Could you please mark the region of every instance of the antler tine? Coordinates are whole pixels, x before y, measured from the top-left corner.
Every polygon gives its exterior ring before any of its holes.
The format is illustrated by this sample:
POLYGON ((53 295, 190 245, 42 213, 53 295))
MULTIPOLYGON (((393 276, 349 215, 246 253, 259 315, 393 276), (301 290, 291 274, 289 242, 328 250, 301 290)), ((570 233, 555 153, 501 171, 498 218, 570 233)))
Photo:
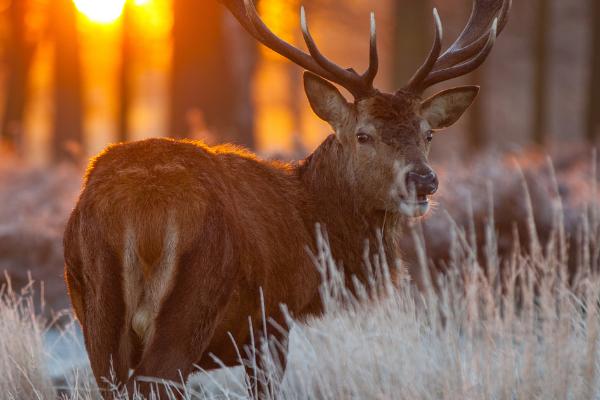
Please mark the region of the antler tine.
POLYGON ((374 16, 372 20, 371 47, 369 68, 367 72, 361 76, 351 69, 345 69, 337 65, 325 57, 318 49, 309 31, 304 8, 301 6, 301 24, 304 38, 310 54, 303 51, 279 38, 267 27, 260 17, 252 0, 221 0, 242 26, 258 41, 267 47, 305 69, 346 88, 356 99, 366 96, 374 91, 372 84, 378 68, 377 54, 374 21, 374 16))
POLYGON ((248 15, 245 0, 238 1, 236 0, 220 0, 247 32, 253 37, 261 42, 262 42, 262 38, 254 28, 248 19, 248 15))
POLYGON ((362 76, 362 80, 363 79, 367 85, 372 86, 375 78, 377 74, 379 65, 378 58, 377 38, 376 27, 375 13, 371 11, 370 18, 370 45, 369 66, 367 70, 362 76))
POLYGON ((262 44, 305 69, 310 71, 329 80, 336 81, 333 75, 322 67, 308 54, 284 41, 278 37, 264 24, 251 0, 221 0, 224 4, 249 34, 262 44))
POLYGON ((425 62, 412 77, 407 85, 406 90, 414 91, 418 88, 431 72, 441 52, 443 35, 443 26, 438 12, 436 8, 434 8, 433 13, 435 24, 435 39, 431 50, 425 62))
MULTIPOLYGON (((339 66, 330 60, 320 52, 309 30, 305 9, 301 5, 300 13, 301 27, 304 39, 310 54, 317 63, 331 74, 332 78, 331 80, 341 85, 347 89, 353 94, 355 98, 359 98, 369 93, 373 90, 372 85, 372 79, 370 83, 364 78, 351 69, 345 69, 339 66)), ((371 60, 369 66, 368 74, 372 73, 373 65, 376 71, 378 63, 372 63, 373 51, 375 47, 375 58, 377 58, 376 46, 373 46, 373 33, 371 36, 371 60)))
MULTIPOLYGON (((440 56, 439 52, 435 52, 439 46, 437 33, 433 48, 427 60, 408 83, 404 90, 420 93, 427 88, 437 83, 464 75, 478 68, 485 60, 490 53, 496 38, 507 22, 512 0, 473 0, 473 8, 468 22, 465 28, 454 43, 440 56)), ((439 16, 435 13, 436 19, 436 33, 439 16)))
POLYGON ((354 77, 352 73, 334 63, 321 53, 310 33, 306 17, 305 7, 301 6, 300 11, 300 16, 301 28, 305 42, 310 54, 317 63, 333 75, 340 77, 337 79, 343 81, 337 83, 350 82, 354 77))
POLYGON ((441 82, 461 76, 471 72, 479 67, 484 62, 491 52, 498 34, 498 19, 496 18, 493 23, 485 45, 481 51, 474 57, 466 62, 443 69, 434 71, 428 75, 420 87, 421 90, 441 82))
POLYGON ((502 32, 508 21, 508 15, 512 4, 512 0, 503 0, 500 5, 497 0, 488 1, 490 0, 474 0, 472 12, 466 27, 458 38, 442 55, 435 64, 434 70, 441 70, 463 62, 480 53, 487 43, 489 35, 489 26, 495 16, 498 20, 498 35, 502 32))

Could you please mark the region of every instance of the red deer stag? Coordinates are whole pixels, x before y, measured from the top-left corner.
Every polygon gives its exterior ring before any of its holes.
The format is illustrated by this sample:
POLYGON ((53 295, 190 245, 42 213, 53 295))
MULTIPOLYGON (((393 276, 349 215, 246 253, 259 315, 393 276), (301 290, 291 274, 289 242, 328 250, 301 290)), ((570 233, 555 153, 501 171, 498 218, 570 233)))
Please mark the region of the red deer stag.
MULTIPOLYGON (((70 218, 64 237, 65 276, 74 310, 83 329, 87 351, 98 383, 103 389, 112 364, 118 381, 132 383, 141 375, 177 381, 191 373, 194 363, 207 370, 218 367, 211 354, 228 366, 239 363, 228 333, 241 345, 250 343, 248 320, 262 320, 260 290, 264 293, 265 315, 283 324, 280 304, 286 304, 291 314, 298 318, 322 312, 318 289, 321 279, 306 249, 315 249, 315 224, 321 223, 327 231, 332 253, 348 273, 364 279, 362 262, 365 242, 375 252, 380 232, 389 262, 397 258, 400 219, 422 215, 428 210, 428 197, 437 191, 438 179, 426 160, 434 133, 455 123, 479 93, 477 86, 464 86, 446 90, 424 100, 421 96, 427 87, 470 73, 484 62, 506 22, 512 0, 474 0, 471 17, 460 37, 442 54, 442 25, 435 9, 435 40, 430 54, 405 87, 392 94, 380 92, 372 85, 378 69, 375 23, 372 15, 369 66, 363 75, 336 65, 320 52, 310 34, 303 8, 301 12, 301 26, 309 54, 281 40, 262 22, 251 0, 223 0, 227 8, 256 40, 305 69, 304 85, 312 110, 335 130, 307 159, 294 164, 261 160, 251 153, 228 146, 209 147, 197 142, 155 139, 110 146, 90 162, 81 196, 70 218), (332 82, 351 92, 354 101, 348 103, 332 82), (408 196, 407 187, 413 188, 414 196, 408 196), (398 170, 406 171, 398 180, 398 170)), ((274 329, 270 334, 280 337, 281 333, 274 329)))

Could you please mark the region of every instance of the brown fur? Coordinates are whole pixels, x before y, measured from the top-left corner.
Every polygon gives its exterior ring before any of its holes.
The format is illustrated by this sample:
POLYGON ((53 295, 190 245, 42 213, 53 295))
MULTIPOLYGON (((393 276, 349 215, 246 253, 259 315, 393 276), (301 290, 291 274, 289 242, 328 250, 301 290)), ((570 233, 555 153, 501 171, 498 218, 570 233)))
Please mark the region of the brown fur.
MULTIPOLYGON (((259 287, 264 291, 266 315, 278 315, 280 303, 285 303, 294 315, 319 312, 317 287, 320 281, 306 248, 312 246, 315 222, 323 222, 328 229, 335 255, 354 273, 360 274, 361 240, 373 236, 382 219, 380 215, 360 215, 359 204, 343 204, 329 193, 348 193, 349 187, 336 176, 335 163, 326 162, 325 153, 335 152, 336 140, 332 137, 306 162, 299 166, 262 162, 247 154, 230 148, 209 149, 197 143, 156 139, 110 147, 93 161, 85 180, 85 188, 68 224, 65 237, 66 277, 75 311, 82 325, 92 366, 99 383, 108 375, 111 355, 119 381, 126 382, 128 369, 135 369, 137 374, 178 380, 177 369, 189 374, 194 362, 207 369, 217 367, 207 354, 213 353, 230 366, 238 362, 227 332, 232 332, 239 346, 249 342, 248 315, 258 326, 261 319, 259 287), (165 251, 164 238, 169 219, 174 221, 178 234, 176 273, 156 316, 155 331, 144 347, 136 341, 131 319, 132 310, 127 310, 123 289, 126 230, 130 229, 136 235, 134 253, 143 273, 136 289, 143 292, 145 283, 158 273, 159 260, 165 251), (341 204, 344 210, 335 210, 341 204)), ((386 230, 392 230, 391 218, 386 230)))
MULTIPOLYGON (((206 369, 217 368, 211 354, 230 366, 239 363, 229 333, 240 347, 250 343, 249 317, 259 335, 262 318, 260 292, 264 292, 265 314, 285 326, 280 307, 284 303, 295 318, 322 312, 318 289, 320 277, 309 255, 315 244, 315 225, 320 222, 327 232, 333 255, 347 274, 364 280, 363 257, 366 243, 372 253, 377 252, 380 234, 388 261, 392 266, 398 257, 399 223, 402 217, 395 190, 399 183, 395 167, 427 168, 427 122, 421 115, 420 99, 405 94, 401 97, 378 93, 354 104, 346 103, 334 87, 319 78, 308 76, 307 93, 314 109, 336 129, 310 157, 295 165, 260 160, 246 151, 228 146, 210 148, 196 142, 155 139, 110 146, 90 163, 81 197, 69 220, 65 234, 65 276, 75 312, 82 326, 92 367, 99 385, 107 387, 102 378, 108 376, 112 361, 118 381, 127 382, 130 369, 138 376, 153 376, 177 381, 191 372, 194 364, 206 369), (373 136, 368 145, 357 142, 357 134, 364 131, 373 136)), ((272 328, 270 333, 284 341, 280 332, 272 328)), ((467 95, 464 103, 466 108, 474 96, 467 95)))

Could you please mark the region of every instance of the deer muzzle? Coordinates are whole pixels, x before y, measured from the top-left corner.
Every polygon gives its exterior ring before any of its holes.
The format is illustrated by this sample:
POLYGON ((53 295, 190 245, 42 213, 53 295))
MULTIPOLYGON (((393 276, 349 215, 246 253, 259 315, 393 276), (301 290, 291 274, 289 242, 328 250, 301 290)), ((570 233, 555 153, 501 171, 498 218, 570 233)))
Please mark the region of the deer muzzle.
POLYGON ((439 185, 439 181, 437 176, 433 170, 427 169, 428 170, 416 171, 409 171, 406 175, 406 187, 411 191, 413 191, 417 199, 426 197, 434 194, 437 190, 439 185))
POLYGON ((419 217, 425 215, 429 209, 429 201, 428 197, 434 194, 437 190, 439 185, 439 181, 435 172, 428 167, 420 169, 412 170, 406 173, 405 178, 405 185, 407 192, 407 196, 401 196, 400 203, 400 211, 405 215, 411 217, 419 217))

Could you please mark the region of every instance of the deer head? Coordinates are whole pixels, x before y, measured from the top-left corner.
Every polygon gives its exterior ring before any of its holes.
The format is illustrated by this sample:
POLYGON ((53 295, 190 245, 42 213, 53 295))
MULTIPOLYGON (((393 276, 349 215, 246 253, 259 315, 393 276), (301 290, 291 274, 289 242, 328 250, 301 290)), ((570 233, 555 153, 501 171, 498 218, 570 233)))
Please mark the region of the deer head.
POLYGON ((512 0, 474 0, 470 19, 459 38, 442 54, 442 25, 437 10, 433 10, 435 25, 435 39, 428 57, 406 85, 394 93, 385 93, 374 88, 373 83, 378 70, 375 17, 371 14, 370 53, 368 70, 361 74, 350 68, 346 70, 332 62, 320 52, 310 33, 304 8, 301 8, 301 27, 309 54, 279 39, 261 20, 251 0, 223 0, 226 6, 251 35, 266 46, 307 70, 304 74, 304 88, 313 111, 333 128, 341 150, 347 179, 359 188, 365 204, 370 204, 373 209, 419 216, 425 214, 429 206, 429 198, 438 188, 437 176, 428 163, 428 155, 434 134, 454 124, 473 102, 479 90, 479 86, 462 86, 440 92, 423 100, 423 91, 434 85, 467 74, 480 66, 490 53, 497 36, 505 26, 512 0), (349 103, 332 83, 336 83, 350 92, 355 100, 349 103))

